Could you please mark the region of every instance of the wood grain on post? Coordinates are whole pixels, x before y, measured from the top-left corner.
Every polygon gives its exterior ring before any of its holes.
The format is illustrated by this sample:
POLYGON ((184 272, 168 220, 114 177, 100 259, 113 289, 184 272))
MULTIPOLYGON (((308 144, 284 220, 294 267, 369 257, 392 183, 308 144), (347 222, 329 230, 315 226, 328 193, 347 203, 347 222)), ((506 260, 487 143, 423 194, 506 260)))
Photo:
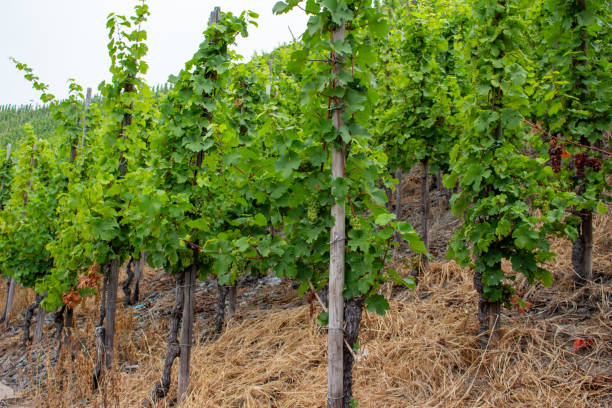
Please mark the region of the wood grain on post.
POLYGON ((16 285, 16 280, 14 277, 10 277, 8 284, 8 290, 5 308, 3 319, 5 324, 5 329, 8 329, 10 321, 10 317, 13 303, 16 285))
POLYGON ((198 274, 198 266, 194 264, 185 274, 185 281, 184 300, 182 317, 181 336, 179 363, 179 369, 177 391, 177 400, 181 401, 184 397, 189 386, 190 378, 190 361, 191 349, 193 341, 193 321, 194 309, 193 305, 195 290, 195 284, 198 274))
MULTIPOLYGON (((39 307, 37 313, 37 322, 35 327, 34 336, 34 342, 39 342, 42 338, 45 320, 47 315, 47 311, 39 303, 39 307)), ((42 297, 41 302, 47 297, 48 293, 46 291, 42 297)))
MULTIPOLYGON (((344 301, 343 296, 345 265, 345 206, 339 204, 336 200, 331 210, 331 214, 334 219, 334 224, 331 230, 330 237, 329 305, 328 336, 328 389, 327 404, 328 408, 341 408, 343 404, 343 329, 344 301)), ((332 151, 332 180, 345 177, 345 159, 343 150, 334 144, 332 151)), ((338 98, 332 98, 331 106, 333 110, 332 117, 333 125, 339 135, 339 130, 342 125, 341 110, 342 100, 338 98)), ((344 22, 332 32, 332 41, 342 41, 346 38, 345 26, 344 22)), ((332 61, 334 61, 333 72, 337 75, 343 68, 342 63, 332 52, 332 61)), ((334 80, 334 87, 338 81, 334 80)))

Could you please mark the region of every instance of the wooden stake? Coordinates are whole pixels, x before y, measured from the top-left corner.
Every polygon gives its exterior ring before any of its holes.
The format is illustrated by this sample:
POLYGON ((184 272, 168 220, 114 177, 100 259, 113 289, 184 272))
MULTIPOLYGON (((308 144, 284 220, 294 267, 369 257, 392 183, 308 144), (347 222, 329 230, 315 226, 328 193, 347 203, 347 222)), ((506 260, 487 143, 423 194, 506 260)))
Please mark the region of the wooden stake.
MULTIPOLYGON (((37 313, 37 322, 35 327, 34 338, 34 343, 39 342, 42 338, 45 320, 47 315, 47 312, 40 304, 37 313)), ((45 292, 42 296, 41 303, 47 296, 48 292, 45 292)))
POLYGON ((81 147, 82 149, 85 145, 86 129, 86 121, 88 108, 91 101, 92 93, 92 88, 87 88, 87 92, 84 106, 83 119, 82 134, 81 143, 81 147))
MULTIPOLYGON (((190 378, 190 361, 191 349, 193 341, 193 321, 194 309, 193 304, 195 288, 195 283, 197 279, 198 273, 197 265, 194 264, 185 274, 185 280, 184 301, 182 317, 181 336, 179 363, 178 383, 177 392, 177 400, 180 402, 184 398, 189 386, 190 378)), ((194 250, 194 256, 197 256, 197 250, 194 250)))
MULTIPOLYGON (((341 408, 343 404, 343 329, 344 301, 343 296, 345 265, 345 206, 339 204, 336 200, 330 212, 335 221, 330 234, 330 256, 329 289, 328 362, 328 387, 327 404, 328 408, 341 408)), ((345 157, 342 149, 335 145, 332 149, 332 180, 345 177, 345 157)), ((344 22, 332 32, 332 41, 343 41, 346 35, 344 22)), ((332 114, 332 123, 339 135, 339 130, 342 125, 341 109, 336 108, 332 114)), ((337 74, 343 69, 341 61, 332 52, 332 61, 334 61, 333 72, 337 74)), ((332 107, 341 107, 342 100, 332 97, 332 107)))
POLYGON ((9 328, 10 319, 10 315, 12 310, 16 285, 16 280, 14 277, 10 277, 8 283, 8 290, 5 308, 3 318, 5 325, 5 329, 9 328))

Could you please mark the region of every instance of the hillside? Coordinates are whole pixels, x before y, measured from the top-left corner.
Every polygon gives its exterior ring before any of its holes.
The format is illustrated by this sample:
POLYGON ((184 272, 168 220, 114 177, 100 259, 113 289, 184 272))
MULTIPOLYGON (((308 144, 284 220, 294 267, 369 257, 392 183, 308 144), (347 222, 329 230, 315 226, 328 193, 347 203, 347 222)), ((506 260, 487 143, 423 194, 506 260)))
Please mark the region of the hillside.
MULTIPOLYGON (((382 290, 391 297, 391 309, 384 317, 364 312, 355 369, 355 393, 361 407, 608 407, 612 402, 612 215, 596 217, 595 282, 579 290, 574 289, 568 241, 554 241, 559 257, 552 267, 555 279, 553 287, 518 285, 532 308, 521 313, 515 308, 503 312, 503 337, 483 353, 479 347, 475 311, 477 300, 471 273, 439 257, 414 291, 386 285, 382 290), (574 350, 575 340, 592 339, 594 344, 574 350)), ((221 336, 214 335, 215 286, 212 280, 198 283, 196 294, 196 345, 193 350, 192 382, 188 398, 179 407, 320 407, 325 398, 327 369, 325 332, 313 321, 320 309, 315 300, 309 305, 308 298, 297 298, 290 281, 269 277, 259 281, 243 281, 238 290, 238 311, 221 336)), ((74 363, 67 352, 48 377, 46 371, 55 349, 53 324, 48 318, 44 343, 28 347, 28 358, 20 357, 21 325, 24 308, 34 293, 20 292, 17 317, 8 333, 0 334, 0 381, 18 389, 19 398, 4 402, 7 406, 64 407, 139 406, 160 376, 169 314, 173 300, 173 279, 161 271, 147 268, 142 290, 143 298, 137 306, 118 309, 118 352, 116 368, 102 393, 91 393, 92 354, 95 350, 92 337, 98 299, 89 299, 77 309, 74 363)), ((432 232, 434 247, 443 247, 453 222, 442 196, 433 202, 435 217, 432 232)), ((419 197, 411 180, 417 180, 417 171, 405 176, 404 214, 415 213, 419 197)), ((154 406, 168 406, 167 400, 154 406)), ((397 256, 407 261, 405 253, 397 256)))
POLYGON ((9 143, 16 145, 25 137, 25 132, 22 127, 26 124, 30 124, 38 137, 47 140, 54 134, 57 123, 53 120, 51 112, 48 106, 38 106, 24 105, 18 106, 12 105, 10 106, 4 105, 0 107, 0 147, 3 148, 9 143))

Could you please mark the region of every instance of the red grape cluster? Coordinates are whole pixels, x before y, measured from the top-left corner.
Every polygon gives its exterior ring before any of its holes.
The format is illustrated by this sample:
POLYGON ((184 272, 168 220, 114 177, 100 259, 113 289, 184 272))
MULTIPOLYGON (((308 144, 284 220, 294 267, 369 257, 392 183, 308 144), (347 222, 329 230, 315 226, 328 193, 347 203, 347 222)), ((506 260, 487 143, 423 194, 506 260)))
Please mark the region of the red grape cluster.
POLYGON ((574 155, 574 163, 576 170, 576 177, 579 179, 584 179, 585 177, 585 169, 587 164, 588 158, 588 153, 584 152, 582 152, 574 155))
POLYGON ((579 179, 584 179, 585 175, 585 170, 587 167, 592 169, 595 173, 601 170, 602 164, 599 158, 595 157, 589 159, 587 151, 574 155, 574 162, 576 169, 576 177, 579 179))
POLYGON ((591 168, 592 168, 593 171, 597 172, 602 169, 602 164, 599 158, 595 157, 593 158, 589 158, 586 163, 586 165, 591 168))
POLYGON ((552 169, 556 173, 560 172, 561 168, 561 161, 563 148, 557 142, 554 138, 550 140, 549 155, 552 169))

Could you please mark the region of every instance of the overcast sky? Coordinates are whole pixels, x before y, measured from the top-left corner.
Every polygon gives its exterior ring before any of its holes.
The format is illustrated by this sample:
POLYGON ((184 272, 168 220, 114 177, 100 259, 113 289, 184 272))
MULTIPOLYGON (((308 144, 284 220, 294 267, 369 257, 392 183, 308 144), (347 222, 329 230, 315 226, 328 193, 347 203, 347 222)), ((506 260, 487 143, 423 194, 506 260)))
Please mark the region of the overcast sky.
MULTIPOLYGON (((57 97, 65 97, 68 78, 75 78, 84 88, 91 87, 95 90, 102 80, 109 79, 108 66, 106 18, 110 12, 127 15, 132 15, 134 5, 141 2, 130 0, 0 0, 0 104, 16 104, 39 103, 39 95, 8 60, 10 56, 28 64, 57 97)), ((288 26, 297 37, 305 30, 307 17, 299 8, 286 15, 274 16, 271 11, 276 0, 147 0, 151 14, 145 28, 148 33, 149 52, 145 59, 149 65, 147 79, 151 85, 164 83, 170 74, 176 74, 193 55, 203 38, 202 34, 213 6, 220 6, 223 11, 230 11, 237 14, 244 10, 252 10, 259 14, 258 27, 250 26, 248 39, 239 38, 237 50, 247 59, 255 52, 270 51, 280 44, 290 42, 292 38, 288 26)))

